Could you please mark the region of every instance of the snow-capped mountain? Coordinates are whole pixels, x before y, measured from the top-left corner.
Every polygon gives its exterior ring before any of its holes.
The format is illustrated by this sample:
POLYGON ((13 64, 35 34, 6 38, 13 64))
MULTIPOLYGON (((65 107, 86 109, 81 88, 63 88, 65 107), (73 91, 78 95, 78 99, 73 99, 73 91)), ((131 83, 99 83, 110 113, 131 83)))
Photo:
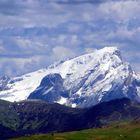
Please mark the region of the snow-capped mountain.
POLYGON ((95 50, 94 52, 77 57, 69 60, 54 64, 45 69, 41 69, 41 70, 24 75, 20 77, 16 77, 11 79, 9 79, 7 83, 3 85, 1 79, 0 90, 1 88, 0 94, 0 98, 5 100, 12 101, 18 101, 23 100, 28 98, 32 99, 42 99, 46 100, 50 102, 55 102, 66 105, 74 107, 88 107, 96 104, 103 101, 106 101, 118 98, 127 97, 134 100, 140 101, 140 81, 131 67, 128 63, 123 62, 120 52, 116 47, 106 47, 99 50, 95 50))

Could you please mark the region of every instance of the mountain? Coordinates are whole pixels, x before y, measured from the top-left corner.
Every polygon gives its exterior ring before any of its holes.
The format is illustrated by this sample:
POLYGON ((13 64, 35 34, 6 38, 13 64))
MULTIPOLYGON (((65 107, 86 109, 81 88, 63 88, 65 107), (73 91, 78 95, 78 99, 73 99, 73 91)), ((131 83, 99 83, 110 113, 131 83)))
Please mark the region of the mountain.
POLYGON ((140 104, 132 101, 126 98, 122 98, 124 99, 118 99, 107 102, 104 102, 89 108, 81 109, 76 108, 72 108, 57 104, 50 104, 46 102, 39 100, 41 101, 33 100, 28 100, 19 102, 9 103, 11 102, 1 101, 0 99, 0 127, 4 127, 3 131, 0 131, 0 135, 2 135, 5 137, 12 137, 25 135, 30 134, 44 133, 51 132, 60 132, 71 131, 87 129, 92 128, 104 127, 104 126, 117 122, 127 121, 138 120, 140 119, 140 104), (3 116, 6 116, 4 120, 3 116), (9 131, 4 131, 6 129, 9 131), (9 132, 8 134, 6 133, 9 132))
POLYGON ((124 62, 122 58, 119 50, 115 47, 106 47, 100 50, 96 50, 91 53, 87 54, 71 59, 65 61, 61 61, 52 65, 45 69, 43 69, 30 73, 26 74, 22 76, 9 79, 5 83, 1 79, 0 90, 0 99, 11 101, 19 101, 27 99, 42 99, 52 103, 56 102, 62 104, 73 107, 79 107, 83 108, 92 106, 104 101, 109 101, 113 99, 121 98, 126 97, 136 101, 140 101, 140 81, 139 79, 129 64, 124 62))

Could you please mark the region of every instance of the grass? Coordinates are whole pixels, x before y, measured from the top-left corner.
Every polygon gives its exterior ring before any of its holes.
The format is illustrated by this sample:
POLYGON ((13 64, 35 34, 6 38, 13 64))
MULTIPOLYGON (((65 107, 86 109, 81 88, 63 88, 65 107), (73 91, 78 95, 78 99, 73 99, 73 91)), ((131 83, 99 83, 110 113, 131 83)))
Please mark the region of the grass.
POLYGON ((129 122, 123 122, 125 123, 118 124, 114 124, 110 126, 104 128, 92 129, 85 130, 72 132, 61 133, 49 134, 42 134, 29 136, 12 139, 13 140, 140 140, 140 123, 135 122, 131 123, 133 122, 127 123, 129 122))

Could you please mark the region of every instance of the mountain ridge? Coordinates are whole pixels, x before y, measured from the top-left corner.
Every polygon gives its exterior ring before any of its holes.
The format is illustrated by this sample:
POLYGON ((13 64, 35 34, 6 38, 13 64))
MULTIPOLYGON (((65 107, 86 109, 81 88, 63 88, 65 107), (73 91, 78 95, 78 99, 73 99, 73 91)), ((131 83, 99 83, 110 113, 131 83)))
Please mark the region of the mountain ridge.
POLYGON ((59 98, 51 101, 56 102, 62 104, 73 107, 83 107, 81 108, 92 106, 104 101, 108 101, 113 99, 126 97, 135 100, 140 101, 140 90, 139 81, 135 73, 129 64, 123 61, 121 56, 121 52, 115 47, 106 47, 99 50, 95 50, 91 53, 85 54, 81 56, 58 63, 55 63, 47 68, 24 75, 23 76, 14 78, 8 81, 8 84, 5 84, 6 89, 3 88, 0 92, 0 99, 11 101, 18 101, 27 99, 37 91, 41 88, 44 90, 40 91, 41 95, 40 98, 38 95, 37 99, 43 99, 47 101, 49 100, 48 94, 53 95, 49 93, 51 93, 55 85, 51 85, 50 89, 46 89, 50 92, 46 93, 45 89, 47 85, 47 82, 43 89, 40 83, 45 76, 53 74, 54 75, 58 74, 62 79, 62 85, 59 87, 63 89, 67 92, 67 96, 61 96, 61 93, 58 93, 59 98))

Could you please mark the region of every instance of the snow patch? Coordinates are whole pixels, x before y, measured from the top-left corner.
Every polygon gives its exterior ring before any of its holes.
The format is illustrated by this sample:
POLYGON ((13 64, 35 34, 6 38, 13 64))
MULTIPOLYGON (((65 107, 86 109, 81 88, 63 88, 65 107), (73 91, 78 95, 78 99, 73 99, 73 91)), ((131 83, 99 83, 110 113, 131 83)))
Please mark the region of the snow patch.
POLYGON ((56 102, 60 104, 65 104, 67 101, 67 99, 63 97, 60 97, 62 98, 58 101, 56 102))
POLYGON ((72 108, 75 108, 77 106, 74 102, 74 104, 72 104, 72 108))
POLYGON ((42 94, 45 95, 49 93, 53 88, 54 87, 51 87, 42 94))
POLYGON ((110 83, 109 85, 105 85, 105 86, 102 91, 102 92, 106 92, 110 90, 112 87, 112 85, 110 83))

